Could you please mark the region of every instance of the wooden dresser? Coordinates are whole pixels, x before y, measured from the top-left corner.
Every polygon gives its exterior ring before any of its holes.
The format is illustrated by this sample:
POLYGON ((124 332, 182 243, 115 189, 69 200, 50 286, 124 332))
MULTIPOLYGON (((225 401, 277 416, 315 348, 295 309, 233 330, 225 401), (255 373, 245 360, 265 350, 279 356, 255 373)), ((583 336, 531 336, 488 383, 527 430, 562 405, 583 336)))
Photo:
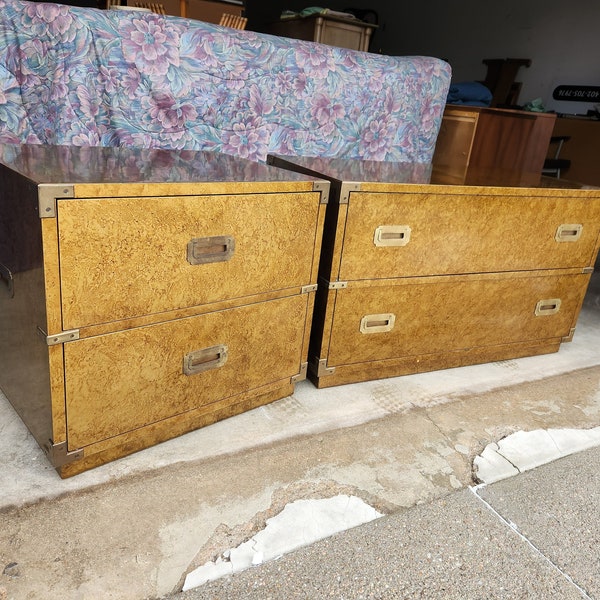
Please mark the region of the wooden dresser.
POLYGON ((220 23, 224 13, 242 17, 244 13, 244 2, 232 2, 216 0, 161 0, 155 3, 147 0, 127 0, 127 4, 131 6, 158 4, 162 6, 166 14, 175 16, 179 16, 193 19, 216 24, 220 23))
POLYGON ((556 114, 460 105, 446 105, 433 159, 434 172, 437 182, 451 184, 488 185, 498 178, 500 172, 507 178, 514 178, 516 173, 522 182, 534 187, 539 184, 555 121, 556 114))
POLYGON ((266 31, 271 34, 330 45, 345 48, 362 51, 368 51, 371 36, 376 26, 356 19, 349 19, 325 14, 302 17, 287 18, 270 24, 266 31))
MULTIPOLYGON (((552 135, 570 137, 564 144, 560 153, 560 158, 571 160, 570 166, 562 176, 567 179, 595 186, 600 186, 600 119, 586 118, 565 115, 557 117, 552 135)), ((556 146, 552 146, 548 156, 552 158, 552 153, 556 150, 556 146)))
POLYGON ((309 378, 320 387, 553 352, 572 336, 600 244, 600 190, 490 186, 442 185, 429 183, 428 166, 336 159, 271 157, 271 163, 300 172, 329 178, 333 186, 327 214, 309 359, 309 378))
POLYGON ((34 146, 0 146, 0 386, 61 475, 68 476, 215 421, 291 394, 296 382, 306 377, 308 344, 328 182, 216 153, 175 152, 126 149, 34 146))

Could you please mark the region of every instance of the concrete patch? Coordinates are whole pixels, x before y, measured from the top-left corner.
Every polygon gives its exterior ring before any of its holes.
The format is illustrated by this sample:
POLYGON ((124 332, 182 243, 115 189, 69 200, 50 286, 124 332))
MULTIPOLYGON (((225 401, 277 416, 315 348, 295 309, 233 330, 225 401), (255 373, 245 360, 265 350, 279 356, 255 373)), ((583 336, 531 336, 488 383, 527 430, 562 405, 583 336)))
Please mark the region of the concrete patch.
POLYGON ((557 429, 526 431, 519 431, 487 446, 481 454, 474 459, 474 475, 480 483, 489 484, 548 463, 565 456, 600 445, 600 426, 589 430, 577 429, 557 429))
POLYGON ((183 588, 184 592, 214 580, 278 558, 296 549, 306 546, 331 535, 371 521, 383 515, 357 497, 343 495, 339 495, 328 499, 298 500, 287 505, 280 514, 268 520, 265 528, 250 539, 234 549, 228 549, 215 561, 208 562, 187 575, 183 588))

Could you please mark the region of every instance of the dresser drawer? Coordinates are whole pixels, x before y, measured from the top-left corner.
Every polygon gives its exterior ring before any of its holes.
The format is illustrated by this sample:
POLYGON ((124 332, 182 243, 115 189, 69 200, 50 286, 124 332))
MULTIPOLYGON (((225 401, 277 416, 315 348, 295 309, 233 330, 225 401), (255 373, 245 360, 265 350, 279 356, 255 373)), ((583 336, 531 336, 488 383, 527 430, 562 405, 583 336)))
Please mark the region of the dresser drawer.
POLYGON ((320 239, 319 220, 320 194, 311 192, 292 192, 166 197, 112 198, 61 200, 57 202, 57 213, 63 329, 71 329, 237 298, 241 298, 276 290, 298 291, 300 287, 316 282, 316 268, 320 239))
POLYGON ((526 197, 511 194, 508 188, 504 194, 484 194, 480 188, 468 193, 468 188, 460 188, 465 193, 404 193, 350 192, 348 205, 340 207, 339 235, 343 235, 343 252, 338 263, 334 263, 330 279, 347 281, 368 279, 471 273, 572 268, 593 266, 600 228, 600 201, 588 198, 555 196, 546 190, 526 197))
POLYGON ((287 388, 293 377, 299 374, 306 359, 304 339, 311 314, 310 294, 300 294, 280 299, 75 341, 64 344, 67 439, 69 450, 80 449, 175 416, 200 411, 211 412, 211 405, 236 404, 240 395, 260 394, 263 387, 278 382, 287 388))
POLYGON ((571 272, 534 272, 432 277, 349 283, 346 289, 329 292, 320 345, 314 344, 311 350, 318 348, 316 354, 311 356, 312 377, 321 387, 354 381, 365 380, 546 352, 556 351, 561 341, 570 337, 579 312, 590 275, 571 272))

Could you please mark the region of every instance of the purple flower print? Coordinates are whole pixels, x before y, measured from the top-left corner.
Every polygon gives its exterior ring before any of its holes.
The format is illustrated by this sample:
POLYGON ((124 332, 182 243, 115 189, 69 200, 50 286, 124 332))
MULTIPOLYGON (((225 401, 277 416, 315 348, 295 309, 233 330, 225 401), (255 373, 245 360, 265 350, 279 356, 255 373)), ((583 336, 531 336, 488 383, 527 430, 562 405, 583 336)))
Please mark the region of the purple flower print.
POLYGON ((49 34, 53 36, 60 36, 63 42, 75 39, 79 27, 75 23, 68 7, 60 4, 46 3, 41 4, 31 3, 31 5, 26 7, 24 12, 28 19, 27 27, 30 32, 37 36, 45 36, 49 34))
POLYGON ((109 68, 105 66, 100 66, 99 71, 97 79, 100 85, 104 88, 106 92, 112 95, 116 93, 120 86, 120 76, 119 71, 115 68, 109 68))
POLYGON ((0 89, 0 129, 4 129, 15 130, 19 128, 23 115, 20 97, 18 91, 4 91, 0 89))
POLYGON ((345 113, 344 107, 338 103, 334 103, 331 98, 323 94, 318 94, 313 100, 311 108, 311 114, 318 124, 323 130, 326 133, 331 133, 335 130, 336 124, 336 120, 344 117, 345 113))
POLYGON ((69 143, 75 146, 96 146, 100 145, 100 136, 98 131, 90 130, 83 130, 76 133, 70 138, 69 143))
POLYGON ((128 98, 133 100, 136 96, 136 93, 140 87, 141 83, 141 75, 139 71, 132 67, 128 68, 126 73, 123 77, 123 81, 122 84, 128 98))
POLYGON ((179 34, 174 28, 166 26, 164 19, 146 17, 146 18, 133 18, 128 22, 124 23, 122 30, 123 35, 122 48, 125 59, 134 63, 141 71, 151 75, 165 75, 170 65, 179 66, 179 56, 178 52, 179 34))
POLYGON ((297 64, 308 72, 313 79, 326 79, 329 73, 335 70, 336 66, 330 49, 327 51, 315 51, 311 44, 300 44, 296 52, 297 64))
POLYGON ((373 119, 364 132, 361 141, 361 148, 363 155, 368 157, 373 160, 385 160, 386 149, 391 145, 393 139, 393 131, 386 119, 373 119))
POLYGON ((79 106, 81 111, 84 116, 92 120, 96 118, 100 112, 102 105, 102 97, 95 92, 95 91, 84 85, 79 85, 76 90, 77 95, 77 99, 79 102, 79 106))
POLYGON ((234 123, 231 131, 224 131, 223 136, 224 144, 223 151, 229 154, 233 154, 243 158, 265 160, 266 156, 267 135, 258 127, 259 123, 255 122, 248 123, 234 123))
POLYGON ((160 128, 171 132, 174 130, 183 130, 187 124, 196 120, 197 116, 197 112, 193 105, 180 100, 176 100, 172 95, 159 93, 152 96, 145 98, 142 104, 148 111, 150 118, 160 124, 160 128))

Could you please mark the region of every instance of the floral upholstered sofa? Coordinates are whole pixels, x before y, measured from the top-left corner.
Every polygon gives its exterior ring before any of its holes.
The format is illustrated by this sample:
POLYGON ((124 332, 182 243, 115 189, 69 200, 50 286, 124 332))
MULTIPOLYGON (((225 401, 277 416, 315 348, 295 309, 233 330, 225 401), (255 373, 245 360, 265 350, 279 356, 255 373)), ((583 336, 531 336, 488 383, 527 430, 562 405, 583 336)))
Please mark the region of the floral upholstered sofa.
POLYGON ((87 146, 117 146, 218 151, 264 162, 268 153, 430 163, 450 82, 450 66, 440 59, 425 57, 393 57, 360 52, 252 32, 235 30, 199 21, 138 11, 100 10, 18 0, 0 0, 0 142, 87 146))

